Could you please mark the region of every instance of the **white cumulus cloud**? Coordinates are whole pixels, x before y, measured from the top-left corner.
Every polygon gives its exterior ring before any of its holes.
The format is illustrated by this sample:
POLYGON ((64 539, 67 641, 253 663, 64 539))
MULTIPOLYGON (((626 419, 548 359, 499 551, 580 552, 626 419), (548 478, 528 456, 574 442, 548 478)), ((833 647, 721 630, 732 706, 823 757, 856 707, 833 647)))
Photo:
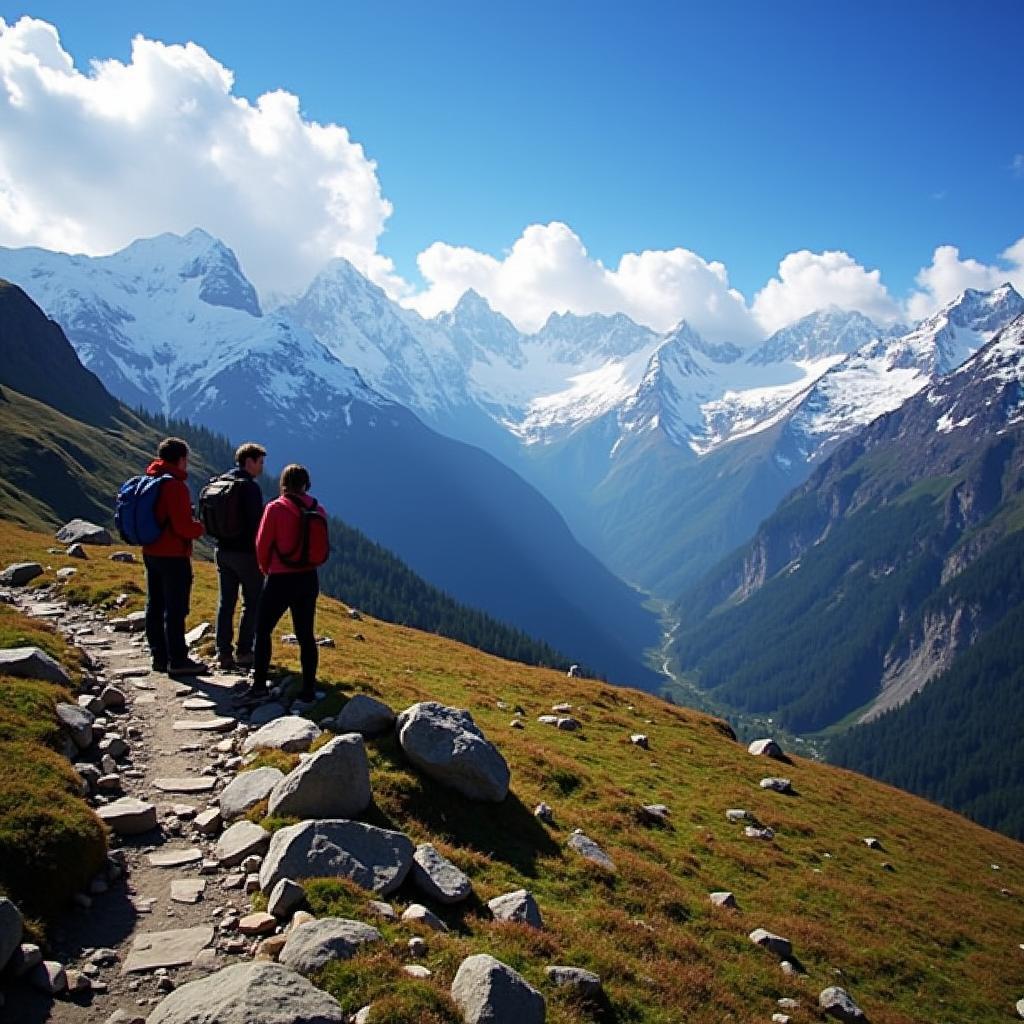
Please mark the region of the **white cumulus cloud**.
POLYGON ((987 291, 1009 282, 1020 292, 1024 293, 1024 236, 1000 254, 1001 265, 986 264, 971 258, 962 259, 958 247, 946 244, 936 248, 930 265, 922 269, 916 276, 917 289, 907 301, 907 314, 913 319, 922 319, 932 314, 943 305, 954 299, 966 288, 987 291))
POLYGON ((663 332, 684 319, 707 338, 742 343, 757 340, 762 334, 751 316, 742 294, 730 287, 725 266, 682 248, 625 254, 613 270, 590 256, 580 238, 563 222, 530 225, 502 258, 436 241, 418 257, 418 267, 428 287, 403 302, 428 317, 453 307, 466 289, 473 288, 522 330, 537 331, 554 311, 580 314, 624 312, 636 321, 663 332))
POLYGON ((754 315, 766 332, 771 333, 813 312, 833 306, 846 310, 856 310, 878 322, 890 322, 899 319, 902 310, 882 282, 880 270, 867 270, 844 251, 827 251, 820 253, 803 250, 786 255, 780 263, 777 273, 756 295, 752 307, 754 315))
POLYGON ((0 19, 0 245, 31 245, 95 255, 115 251, 141 236, 202 227, 235 248, 244 269, 260 290, 301 288, 333 256, 344 256, 393 295, 406 289, 376 245, 392 206, 382 195, 375 165, 341 125, 313 123, 302 116, 298 98, 284 91, 269 92, 252 102, 233 93, 233 74, 196 44, 168 45, 139 36, 133 40, 131 62, 93 61, 87 73, 78 71, 51 24, 25 16, 11 26, 0 19))

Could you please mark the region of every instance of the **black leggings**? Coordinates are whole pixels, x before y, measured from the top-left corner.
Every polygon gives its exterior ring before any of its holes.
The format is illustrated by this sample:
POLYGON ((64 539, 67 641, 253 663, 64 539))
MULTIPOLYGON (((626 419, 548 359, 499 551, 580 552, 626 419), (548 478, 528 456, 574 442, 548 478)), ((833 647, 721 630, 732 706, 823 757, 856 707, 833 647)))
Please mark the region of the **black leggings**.
POLYGON ((299 643, 304 695, 310 696, 314 690, 318 665, 318 650, 314 630, 315 611, 319 590, 318 573, 314 570, 293 573, 275 573, 268 576, 262 591, 257 609, 254 651, 254 687, 261 688, 266 686, 272 648, 272 634, 286 610, 290 610, 294 633, 299 643))

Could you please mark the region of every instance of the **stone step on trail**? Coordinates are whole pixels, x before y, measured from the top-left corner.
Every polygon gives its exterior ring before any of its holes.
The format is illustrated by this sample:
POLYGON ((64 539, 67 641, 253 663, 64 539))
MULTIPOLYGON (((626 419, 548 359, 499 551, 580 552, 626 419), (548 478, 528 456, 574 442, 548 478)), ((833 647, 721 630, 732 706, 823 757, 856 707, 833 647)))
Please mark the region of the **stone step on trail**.
POLYGON ((196 927, 138 934, 134 939, 131 950, 122 968, 122 973, 148 972, 162 967, 167 968, 189 965, 201 950, 213 942, 215 931, 210 924, 196 927))
POLYGON ((210 792, 216 787, 217 781, 216 777, 188 777, 186 778, 158 778, 154 780, 153 786, 162 792, 171 793, 205 793, 210 792))
POLYGON ((174 731, 224 732, 232 730, 239 724, 236 718, 221 716, 208 719, 196 720, 192 719, 175 721, 172 727, 174 731))
POLYGON ((146 859, 151 866, 163 868, 173 868, 200 862, 203 858, 202 850, 194 848, 172 850, 150 853, 146 859))

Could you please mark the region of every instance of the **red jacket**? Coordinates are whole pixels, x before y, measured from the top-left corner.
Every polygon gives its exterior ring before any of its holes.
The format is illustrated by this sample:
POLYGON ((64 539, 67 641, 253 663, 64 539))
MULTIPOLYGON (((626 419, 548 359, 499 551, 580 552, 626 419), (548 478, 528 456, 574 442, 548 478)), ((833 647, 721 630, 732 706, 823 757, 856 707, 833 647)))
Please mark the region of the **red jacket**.
MULTIPOLYGON (((279 551, 290 557, 302 541, 300 514, 291 499, 282 496, 266 504, 256 537, 256 551, 259 567, 264 575, 310 571, 284 565, 279 556, 279 551)), ((308 495, 297 495, 307 509, 313 505, 313 499, 308 495)), ((320 505, 317 512, 326 517, 326 511, 320 505)))
POLYGON ((161 486, 155 509, 157 520, 166 524, 159 539, 154 543, 143 547, 143 553, 147 555, 191 558, 192 541, 205 533, 203 525, 193 519, 191 494, 185 482, 187 473, 157 458, 146 469, 146 476, 172 475, 173 479, 165 481, 161 486))

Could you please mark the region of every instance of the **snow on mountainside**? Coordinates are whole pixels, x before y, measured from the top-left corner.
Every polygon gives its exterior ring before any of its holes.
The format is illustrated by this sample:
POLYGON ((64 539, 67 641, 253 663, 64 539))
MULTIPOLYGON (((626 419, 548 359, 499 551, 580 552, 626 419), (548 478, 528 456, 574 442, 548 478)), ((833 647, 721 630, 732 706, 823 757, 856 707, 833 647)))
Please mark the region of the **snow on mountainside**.
POLYGON ((812 461, 879 416, 894 409, 928 385, 955 370, 1024 310, 1024 299, 1008 284, 987 293, 968 289, 933 316, 900 337, 873 340, 822 375, 794 409, 785 428, 801 458, 812 461))
POLYGON ((880 336, 894 336, 906 333, 907 329, 904 325, 893 325, 883 329, 861 313, 831 308, 815 312, 776 332, 747 357, 747 362, 757 365, 786 361, 812 362, 853 352, 880 336))
POLYGON ((262 316, 253 288, 242 274, 233 253, 206 233, 197 229, 182 237, 168 234, 136 242, 108 257, 69 256, 38 249, 0 250, 0 276, 21 285, 51 318, 62 324, 84 364, 96 372, 120 399, 175 416, 199 417, 206 410, 234 402, 236 384, 256 389, 273 406, 287 408, 312 425, 327 411, 317 398, 353 398, 374 406, 385 403, 364 384, 357 372, 341 364, 311 334, 278 315, 262 316))

